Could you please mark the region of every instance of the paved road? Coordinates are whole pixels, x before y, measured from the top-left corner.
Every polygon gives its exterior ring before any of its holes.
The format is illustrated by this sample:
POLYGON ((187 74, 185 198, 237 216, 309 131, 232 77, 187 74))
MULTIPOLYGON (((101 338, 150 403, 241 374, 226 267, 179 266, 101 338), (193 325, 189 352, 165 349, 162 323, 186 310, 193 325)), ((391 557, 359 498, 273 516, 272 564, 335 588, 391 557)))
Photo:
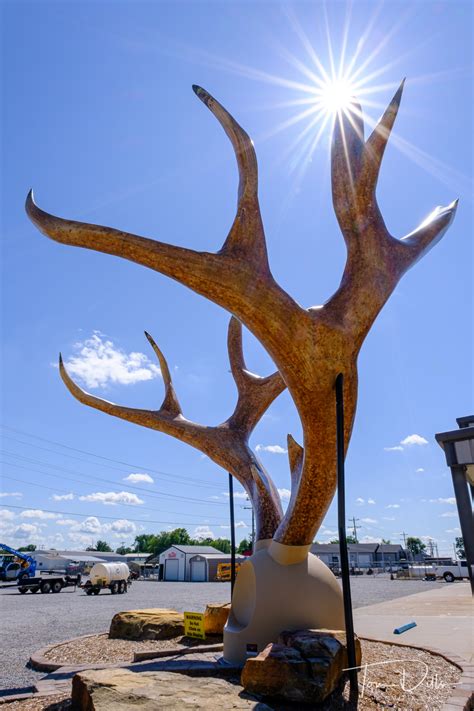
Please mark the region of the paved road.
MULTIPOLYGON (((121 610, 157 607, 170 607, 179 611, 189 610, 202 611, 208 602, 224 602, 230 600, 230 585, 226 583, 164 583, 136 581, 127 595, 113 596, 106 592, 96 596, 87 596, 81 591, 65 590, 55 595, 28 594, 20 595, 14 587, 0 590, 1 645, 0 654, 0 667, 1 671, 0 688, 20 688, 30 686, 43 675, 27 668, 26 664, 31 654, 39 648, 80 635, 106 631, 114 614, 121 610)), ((447 584, 418 581, 390 581, 388 577, 363 577, 351 578, 353 607, 360 607, 397 598, 447 584)))

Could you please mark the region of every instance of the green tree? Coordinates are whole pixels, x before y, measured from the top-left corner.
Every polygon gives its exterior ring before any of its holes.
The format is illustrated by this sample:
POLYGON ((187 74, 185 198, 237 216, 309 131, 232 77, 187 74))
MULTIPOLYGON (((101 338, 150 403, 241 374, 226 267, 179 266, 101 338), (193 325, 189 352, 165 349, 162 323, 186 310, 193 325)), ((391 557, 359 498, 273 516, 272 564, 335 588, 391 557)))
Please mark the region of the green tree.
POLYGON ((426 545, 422 542, 420 538, 416 537, 407 537, 406 542, 406 546, 412 555, 412 556, 416 556, 422 554, 426 549, 426 545))
POLYGON ((154 555, 158 555, 173 545, 193 545, 194 543, 188 532, 185 528, 178 528, 171 531, 162 531, 156 534, 141 534, 136 536, 134 546, 135 552, 146 552, 154 555))
POLYGON ((123 546, 118 547, 115 552, 118 554, 123 555, 130 553, 133 553, 132 548, 128 547, 126 547, 122 545, 123 546))
POLYGON ((141 534, 135 537, 134 546, 134 551, 137 552, 148 553, 152 553, 156 544, 156 534, 141 534))
POLYGON ((386 539, 382 538, 381 543, 384 544, 391 544, 391 540, 390 539, 386 539))
POLYGON ((226 539, 219 538, 217 539, 207 538, 205 539, 193 540, 191 545, 198 545, 211 546, 224 553, 231 553, 231 545, 230 540, 226 539))
MULTIPOLYGON (((351 535, 347 535, 346 538, 346 542, 349 544, 353 544, 358 543, 358 541, 355 537, 351 535)), ((338 538, 328 541, 332 544, 339 544, 339 540, 338 538)))
POLYGON ((252 547, 251 542, 246 539, 243 539, 240 543, 237 549, 238 554, 242 554, 247 551, 251 550, 252 547))
POLYGON ((463 537, 456 537, 455 540, 455 546, 458 557, 463 559, 466 558, 466 554, 465 550, 463 537))
POLYGON ((34 544, 29 544, 25 546, 23 546, 18 548, 18 551, 23 552, 32 552, 36 550, 36 545, 34 544))
POLYGON ((88 551, 109 552, 112 552, 112 549, 106 541, 98 540, 94 546, 91 546, 86 549, 88 551))

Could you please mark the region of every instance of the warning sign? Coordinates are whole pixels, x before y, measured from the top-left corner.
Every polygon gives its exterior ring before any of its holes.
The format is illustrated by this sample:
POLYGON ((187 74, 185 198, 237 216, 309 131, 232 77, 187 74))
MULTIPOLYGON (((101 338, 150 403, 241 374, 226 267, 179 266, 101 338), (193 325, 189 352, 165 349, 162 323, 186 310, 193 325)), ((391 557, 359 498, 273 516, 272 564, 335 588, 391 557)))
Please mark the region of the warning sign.
POLYGON ((196 638, 205 639, 204 624, 204 613, 184 612, 184 630, 185 636, 190 637, 196 638))

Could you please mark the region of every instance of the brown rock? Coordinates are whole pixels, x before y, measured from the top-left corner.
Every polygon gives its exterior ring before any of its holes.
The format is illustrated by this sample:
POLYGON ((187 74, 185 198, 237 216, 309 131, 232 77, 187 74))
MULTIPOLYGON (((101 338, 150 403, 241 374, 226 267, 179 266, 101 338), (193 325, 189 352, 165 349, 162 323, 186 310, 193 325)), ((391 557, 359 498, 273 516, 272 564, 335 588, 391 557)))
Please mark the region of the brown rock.
POLYGON ((271 711, 270 707, 241 692, 240 687, 222 679, 192 677, 181 674, 166 672, 146 672, 136 673, 123 669, 108 669, 106 670, 88 671, 74 675, 72 687, 72 708, 76 711, 128 711, 136 707, 140 711, 156 711, 160 709, 175 711, 197 710, 218 711, 233 709, 237 711, 255 709, 259 711, 271 711))
MULTIPOLYGON (((322 630, 303 630, 281 632, 278 644, 270 644, 257 657, 247 660, 242 675, 241 683, 248 692, 284 699, 287 701, 305 703, 320 703, 331 694, 338 685, 347 666, 346 634, 342 631, 322 630)), ((361 661, 360 641, 356 638, 356 653, 359 666, 361 661)))
POLYGON ((152 608, 143 610, 134 610, 117 613, 112 620, 109 633, 109 637, 113 639, 151 640, 158 639, 170 639, 184 634, 184 619, 183 614, 169 609, 152 608))
POLYGON ((218 602, 213 604, 208 604, 204 614, 204 627, 206 635, 222 635, 223 633, 224 627, 227 622, 231 607, 230 603, 219 604, 218 602))

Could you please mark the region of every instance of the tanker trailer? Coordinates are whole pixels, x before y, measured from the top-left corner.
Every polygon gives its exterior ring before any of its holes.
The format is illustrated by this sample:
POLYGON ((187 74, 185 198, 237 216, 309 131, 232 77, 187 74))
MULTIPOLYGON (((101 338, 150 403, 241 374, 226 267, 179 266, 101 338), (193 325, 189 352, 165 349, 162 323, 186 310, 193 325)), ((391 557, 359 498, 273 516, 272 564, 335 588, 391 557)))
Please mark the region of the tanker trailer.
POLYGON ((131 584, 129 568, 127 564, 120 562, 114 563, 98 563, 94 564, 90 571, 89 578, 81 587, 83 587, 87 595, 98 595, 101 590, 108 589, 114 594, 122 594, 127 592, 131 584))

